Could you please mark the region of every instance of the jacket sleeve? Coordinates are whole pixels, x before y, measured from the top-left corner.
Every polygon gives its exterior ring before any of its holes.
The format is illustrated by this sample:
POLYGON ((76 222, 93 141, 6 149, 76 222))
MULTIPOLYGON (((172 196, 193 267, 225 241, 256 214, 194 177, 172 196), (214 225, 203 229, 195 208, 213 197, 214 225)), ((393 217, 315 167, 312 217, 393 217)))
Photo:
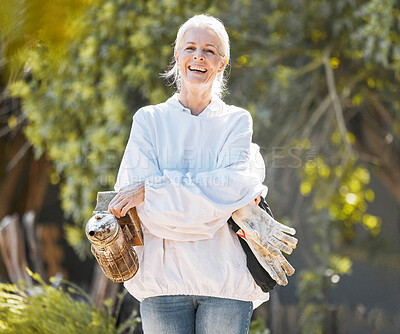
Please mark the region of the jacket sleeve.
POLYGON ((252 122, 251 117, 248 113, 243 111, 233 124, 225 142, 223 150, 219 153, 216 168, 210 171, 195 174, 166 169, 160 172, 154 148, 151 143, 149 129, 142 114, 138 112, 134 117, 131 133, 117 179, 116 190, 123 186, 136 180, 145 182, 145 202, 137 207, 139 216, 145 226, 150 232, 158 237, 181 241, 193 241, 211 238, 218 229, 224 224, 234 211, 247 204, 264 191, 266 187, 262 185, 260 178, 251 166, 251 150, 252 122))
POLYGON ((151 141, 148 124, 146 124, 145 110, 142 108, 137 111, 133 117, 133 121, 129 138, 119 169, 116 182, 114 187, 116 191, 118 191, 125 186, 135 182, 145 182, 147 178, 152 177, 161 176, 162 174, 158 165, 158 162, 153 145, 151 141))

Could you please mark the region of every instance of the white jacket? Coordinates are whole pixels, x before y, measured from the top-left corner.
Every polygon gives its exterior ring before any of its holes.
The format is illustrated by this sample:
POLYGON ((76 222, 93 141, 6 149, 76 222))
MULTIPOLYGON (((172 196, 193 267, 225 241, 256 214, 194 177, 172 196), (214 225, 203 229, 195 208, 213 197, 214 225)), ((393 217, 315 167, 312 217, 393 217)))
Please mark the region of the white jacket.
POLYGON ((147 297, 163 295, 202 295, 251 301, 268 300, 269 294, 264 292, 257 286, 247 268, 245 255, 235 234, 226 223, 232 212, 249 203, 261 193, 266 194, 267 187, 262 184, 265 174, 265 167, 257 145, 252 144, 252 118, 247 110, 225 104, 220 98, 214 98, 204 111, 197 116, 191 115, 190 110, 182 106, 176 94, 163 103, 139 109, 134 115, 130 137, 121 163, 115 187, 116 191, 136 180, 145 181, 145 201, 136 208, 143 224, 144 246, 136 247, 139 259, 139 269, 136 275, 124 285, 128 291, 140 301, 147 297))

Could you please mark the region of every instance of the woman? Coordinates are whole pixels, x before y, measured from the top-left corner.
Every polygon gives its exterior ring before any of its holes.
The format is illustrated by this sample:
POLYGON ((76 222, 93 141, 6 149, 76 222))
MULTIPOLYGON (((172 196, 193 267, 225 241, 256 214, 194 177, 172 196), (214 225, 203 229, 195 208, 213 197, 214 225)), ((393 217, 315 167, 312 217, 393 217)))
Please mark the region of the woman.
POLYGON ((179 91, 165 102, 154 106, 147 106, 135 112, 130 136, 120 168, 115 188, 119 193, 110 204, 109 211, 117 217, 124 216, 129 209, 136 206, 144 230, 144 246, 136 248, 139 259, 139 269, 136 275, 124 285, 129 292, 141 302, 141 314, 144 333, 247 333, 253 309, 253 301, 259 300, 264 301, 269 297, 254 281, 246 266, 246 257, 234 232, 230 230, 227 221, 233 212, 258 198, 267 188, 262 185, 264 168, 263 162, 257 166, 252 163, 259 154, 252 144, 252 118, 246 110, 225 104, 219 97, 224 88, 223 73, 229 61, 229 38, 223 24, 217 19, 205 14, 194 16, 181 26, 177 35, 174 54, 175 64, 166 76, 173 78, 179 91))

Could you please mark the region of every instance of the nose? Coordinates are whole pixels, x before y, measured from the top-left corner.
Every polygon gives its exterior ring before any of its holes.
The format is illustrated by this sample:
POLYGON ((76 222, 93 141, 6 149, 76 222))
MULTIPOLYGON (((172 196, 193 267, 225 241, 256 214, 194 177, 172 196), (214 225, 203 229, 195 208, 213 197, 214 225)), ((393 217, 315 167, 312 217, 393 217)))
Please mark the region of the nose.
POLYGON ((193 59, 198 60, 204 60, 204 56, 202 52, 203 51, 196 51, 193 55, 193 59))

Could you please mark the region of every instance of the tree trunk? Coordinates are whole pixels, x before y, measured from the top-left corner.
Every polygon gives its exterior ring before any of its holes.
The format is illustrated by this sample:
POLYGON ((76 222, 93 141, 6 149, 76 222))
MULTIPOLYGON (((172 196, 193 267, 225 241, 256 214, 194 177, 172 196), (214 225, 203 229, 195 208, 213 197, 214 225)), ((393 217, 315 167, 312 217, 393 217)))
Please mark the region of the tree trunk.
POLYGON ((26 255, 24 234, 18 219, 18 215, 14 214, 14 215, 5 217, 0 223, 0 246, 1 254, 9 276, 12 283, 17 284, 21 280, 26 281, 28 285, 32 285, 32 280, 28 273, 25 270, 28 266, 26 255))
POLYGON ((105 276, 100 267, 100 266, 96 263, 92 281, 91 296, 93 300, 98 308, 102 308, 106 299, 112 299, 114 306, 115 304, 116 297, 121 285, 113 282, 105 276))
POLYGON ((400 202, 400 142, 398 137, 392 128, 394 124, 388 124, 388 116, 384 117, 382 109, 383 107, 377 100, 372 98, 371 101, 371 109, 365 112, 358 112, 349 122, 349 129, 356 135, 356 142, 355 146, 360 156, 360 158, 368 163, 375 169, 382 180, 393 194, 399 204, 400 202))

